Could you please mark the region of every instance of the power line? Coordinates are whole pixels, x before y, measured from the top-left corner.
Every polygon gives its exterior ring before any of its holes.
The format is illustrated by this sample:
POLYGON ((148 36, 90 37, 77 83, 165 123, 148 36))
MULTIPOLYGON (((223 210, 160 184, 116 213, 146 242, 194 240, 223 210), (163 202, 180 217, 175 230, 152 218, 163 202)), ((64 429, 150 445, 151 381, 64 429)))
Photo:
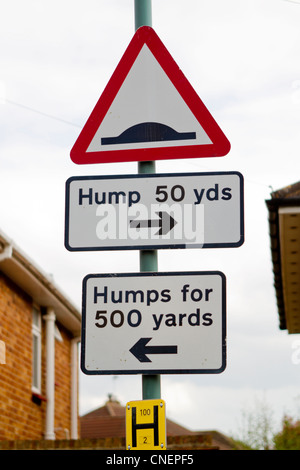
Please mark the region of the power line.
POLYGON ((82 127, 74 123, 49 114, 32 108, 22 104, 15 102, 11 100, 5 99, 5 102, 22 108, 30 111, 44 116, 60 122, 64 123, 68 125, 74 126, 78 128, 80 128, 82 127))
MULTIPOLYGON (((63 123, 69 125, 79 128, 83 128, 82 127, 74 123, 60 118, 41 111, 37 110, 25 105, 15 102, 11 100, 5 99, 5 102, 22 108, 30 111, 44 116, 63 123)), ((255 181, 251 181, 247 179, 251 183, 260 185, 268 188, 273 191, 273 188, 269 185, 268 184, 255 181)), ((197 162, 193 162, 194 165, 198 166, 197 162)))

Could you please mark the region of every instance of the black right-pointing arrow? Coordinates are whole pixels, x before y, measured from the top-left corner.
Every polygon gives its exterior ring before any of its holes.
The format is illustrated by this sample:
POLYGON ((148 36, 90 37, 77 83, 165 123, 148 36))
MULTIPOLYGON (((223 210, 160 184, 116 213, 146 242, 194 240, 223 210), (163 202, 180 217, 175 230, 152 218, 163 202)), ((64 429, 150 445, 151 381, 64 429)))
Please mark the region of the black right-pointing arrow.
POLYGON ((169 345, 161 346, 146 346, 152 338, 140 338, 134 346, 129 350, 140 362, 153 362, 146 355, 153 354, 177 354, 177 346, 167 346, 169 345))
POLYGON ((159 227, 159 231, 155 234, 160 235, 165 235, 173 229, 173 228, 177 223, 175 219, 170 215, 166 212, 162 211, 156 212, 159 217, 159 219, 140 220, 136 219, 130 221, 130 227, 137 228, 144 228, 159 227))

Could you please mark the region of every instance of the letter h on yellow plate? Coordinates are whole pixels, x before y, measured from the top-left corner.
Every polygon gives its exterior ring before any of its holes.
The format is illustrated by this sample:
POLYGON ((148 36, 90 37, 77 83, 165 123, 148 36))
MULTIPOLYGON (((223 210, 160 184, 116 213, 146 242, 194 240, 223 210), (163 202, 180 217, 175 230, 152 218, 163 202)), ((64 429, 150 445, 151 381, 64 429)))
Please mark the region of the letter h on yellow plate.
POLYGON ((165 402, 160 399, 156 399, 150 400, 131 401, 126 404, 126 450, 166 450, 166 421, 165 402))

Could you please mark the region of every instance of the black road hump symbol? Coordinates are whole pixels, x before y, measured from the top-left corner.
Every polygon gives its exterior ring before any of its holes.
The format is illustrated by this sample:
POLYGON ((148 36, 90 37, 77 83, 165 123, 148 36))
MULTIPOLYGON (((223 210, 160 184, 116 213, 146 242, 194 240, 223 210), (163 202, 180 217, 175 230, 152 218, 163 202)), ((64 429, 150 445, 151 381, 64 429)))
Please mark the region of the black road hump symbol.
POLYGON ((183 132, 181 133, 176 131, 172 128, 166 125, 160 123, 152 122, 145 122, 133 126, 129 128, 122 133, 116 137, 107 137, 101 138, 101 145, 140 143, 143 142, 172 141, 179 140, 196 139, 196 132, 183 132))

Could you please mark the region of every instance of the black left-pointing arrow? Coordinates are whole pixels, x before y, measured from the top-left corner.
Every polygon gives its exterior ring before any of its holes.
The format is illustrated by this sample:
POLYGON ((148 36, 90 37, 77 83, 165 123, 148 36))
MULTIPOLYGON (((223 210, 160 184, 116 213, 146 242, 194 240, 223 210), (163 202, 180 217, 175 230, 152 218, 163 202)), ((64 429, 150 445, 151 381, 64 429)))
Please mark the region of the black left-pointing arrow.
POLYGON ((152 338, 140 338, 130 350, 131 353, 141 362, 152 362, 147 355, 154 354, 177 354, 177 350, 178 350, 177 346, 163 345, 165 346, 149 346, 147 345, 152 338))

